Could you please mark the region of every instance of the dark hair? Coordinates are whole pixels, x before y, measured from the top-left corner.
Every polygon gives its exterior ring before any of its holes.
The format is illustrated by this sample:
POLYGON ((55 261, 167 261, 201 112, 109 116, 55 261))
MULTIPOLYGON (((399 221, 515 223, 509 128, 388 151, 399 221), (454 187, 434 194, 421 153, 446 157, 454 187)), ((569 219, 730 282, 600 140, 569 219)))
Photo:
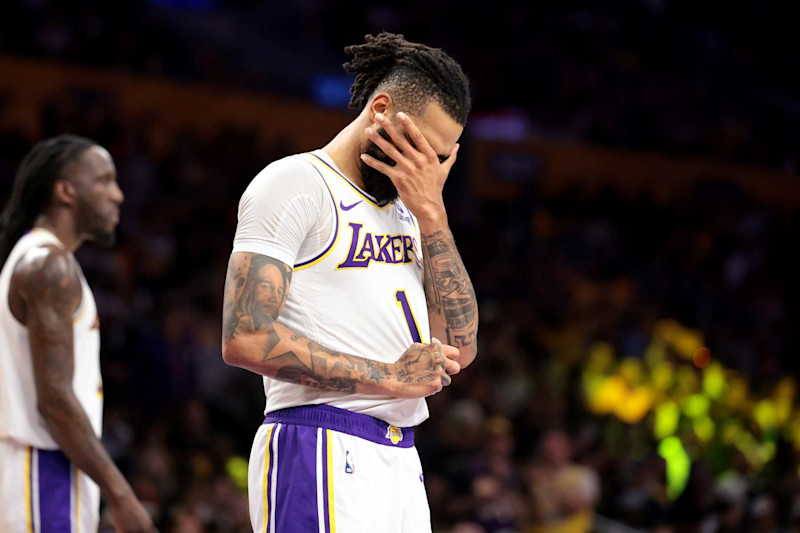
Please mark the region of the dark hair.
POLYGON ((23 234, 32 227, 35 220, 50 203, 54 183, 60 177, 65 164, 78 158, 89 148, 98 144, 94 141, 81 137, 69 135, 61 135, 38 142, 23 159, 16 175, 9 201, 0 215, 0 264, 4 264, 12 248, 23 234))
POLYGON ((348 46, 344 50, 354 58, 343 65, 345 71, 358 75, 350 89, 352 96, 349 107, 359 109, 365 107, 375 90, 387 90, 398 103, 412 112, 421 111, 426 104, 432 100, 439 104, 448 115, 461 125, 465 125, 471 106, 468 80, 458 63, 440 49, 406 41, 402 35, 383 32, 375 36, 366 35, 364 44, 348 46))

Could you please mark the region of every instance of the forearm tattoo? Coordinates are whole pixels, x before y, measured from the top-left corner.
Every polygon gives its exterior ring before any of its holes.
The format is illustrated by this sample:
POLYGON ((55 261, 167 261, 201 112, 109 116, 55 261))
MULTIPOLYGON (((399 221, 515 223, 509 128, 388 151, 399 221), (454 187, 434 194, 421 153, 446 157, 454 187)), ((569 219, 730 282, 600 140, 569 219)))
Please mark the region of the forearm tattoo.
POLYGON ((231 258, 227 274, 223 312, 223 342, 229 342, 238 336, 261 340, 259 360, 249 367, 272 368, 273 377, 279 380, 330 391, 355 392, 359 383, 370 382, 378 384, 391 378, 393 370, 391 365, 329 349, 316 342, 293 333, 286 328, 275 323, 286 302, 292 273, 288 266, 271 258, 255 254, 239 254, 231 258))
POLYGON ((422 234, 422 240, 424 251, 424 287, 430 316, 433 322, 438 317, 443 317, 447 338, 446 343, 459 348, 469 347, 473 348, 476 341, 478 316, 477 303, 474 288, 455 244, 452 234, 448 231, 437 231, 430 234, 422 234))

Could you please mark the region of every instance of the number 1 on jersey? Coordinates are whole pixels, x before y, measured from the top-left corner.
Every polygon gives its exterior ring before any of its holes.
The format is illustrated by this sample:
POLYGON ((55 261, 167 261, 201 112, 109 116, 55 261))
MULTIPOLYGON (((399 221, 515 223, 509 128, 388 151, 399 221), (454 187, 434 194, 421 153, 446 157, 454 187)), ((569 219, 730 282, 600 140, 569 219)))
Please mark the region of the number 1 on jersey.
POLYGON ((408 326, 413 340, 415 342, 421 343, 422 342, 418 327, 413 313, 404 290, 396 290, 395 297, 397 301, 397 305, 402 308, 408 326))

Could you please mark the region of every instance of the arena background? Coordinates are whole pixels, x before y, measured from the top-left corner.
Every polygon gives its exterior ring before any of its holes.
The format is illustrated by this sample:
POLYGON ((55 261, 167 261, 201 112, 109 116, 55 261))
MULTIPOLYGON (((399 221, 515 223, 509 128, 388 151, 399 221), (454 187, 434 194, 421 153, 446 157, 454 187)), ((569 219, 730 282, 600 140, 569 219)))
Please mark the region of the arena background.
POLYGON ((430 402, 431 418, 417 433, 436 533, 600 531, 800 531, 800 409, 797 404, 800 163, 800 6, 787 2, 683 2, 672 0, 629 0, 536 2, 374 1, 141 0, 110 2, 5 0, 0 7, 0 195, 5 203, 20 157, 39 139, 67 131, 92 137, 112 151, 126 196, 117 248, 109 251, 86 245, 78 254, 101 308, 106 407, 104 441, 165 532, 247 532, 246 457, 262 416, 263 396, 259 377, 224 365, 219 352, 223 279, 235 228, 237 200, 254 174, 278 157, 319 147, 355 115, 346 109, 351 78, 342 72, 343 47, 382 29, 447 49, 471 77, 474 107, 446 193, 451 225, 478 292, 481 314, 479 360, 430 402))

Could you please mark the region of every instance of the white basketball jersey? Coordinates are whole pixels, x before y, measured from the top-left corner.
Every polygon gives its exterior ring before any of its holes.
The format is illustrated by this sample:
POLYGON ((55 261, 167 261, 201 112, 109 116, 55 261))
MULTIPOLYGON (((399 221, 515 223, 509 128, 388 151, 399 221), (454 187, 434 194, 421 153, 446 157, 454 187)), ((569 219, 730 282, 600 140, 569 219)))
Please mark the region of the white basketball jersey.
MULTIPOLYGON (((32 248, 50 245, 64 247, 55 235, 45 229, 34 229, 23 236, 13 248, 0 273, 0 360, 0 437, 42 449, 57 449, 58 445, 51 436, 37 408, 37 396, 34 378, 28 330, 12 315, 9 305, 9 288, 15 265, 32 248)), ((73 390, 89 419, 97 436, 101 435, 103 399, 99 354, 100 345, 99 324, 94 297, 81 271, 80 275, 83 291, 80 307, 75 313, 73 322, 74 356, 73 390)))
MULTIPOLYGON (((335 211, 334 229, 323 251, 316 256, 295 265, 286 305, 277 321, 328 348, 386 363, 395 363, 414 342, 431 342, 425 294, 423 288, 420 234, 414 217, 400 200, 379 204, 344 176, 324 151, 318 150, 312 153, 291 156, 303 159, 322 182, 335 211)), ((266 412, 299 405, 326 404, 375 417, 398 426, 414 426, 429 417, 425 399, 399 399, 391 396, 323 391, 313 388, 265 378, 266 412)))

